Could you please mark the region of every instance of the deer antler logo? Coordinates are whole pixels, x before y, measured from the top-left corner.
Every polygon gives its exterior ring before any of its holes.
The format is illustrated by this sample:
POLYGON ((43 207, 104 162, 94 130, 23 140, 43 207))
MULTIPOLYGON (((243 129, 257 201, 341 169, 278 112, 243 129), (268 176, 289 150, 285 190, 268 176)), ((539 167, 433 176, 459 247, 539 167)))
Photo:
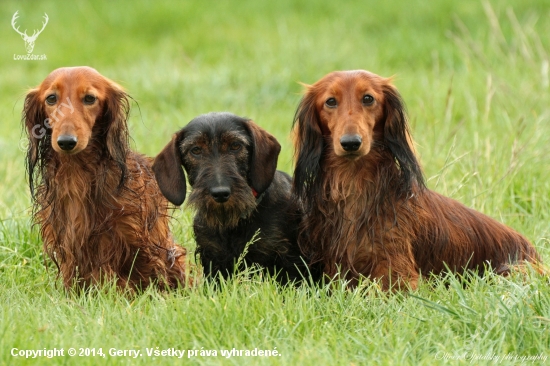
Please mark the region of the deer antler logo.
POLYGON ((47 24, 49 19, 47 14, 45 13, 44 17, 44 21, 42 24, 42 29, 38 30, 34 30, 32 35, 30 36, 27 35, 26 30, 23 32, 19 31, 19 26, 16 27, 16 21, 18 17, 18 11, 16 11, 12 18, 11 24, 14 30, 19 34, 20 34, 24 41, 26 49, 29 54, 34 50, 35 42, 39 34, 43 31, 47 24))

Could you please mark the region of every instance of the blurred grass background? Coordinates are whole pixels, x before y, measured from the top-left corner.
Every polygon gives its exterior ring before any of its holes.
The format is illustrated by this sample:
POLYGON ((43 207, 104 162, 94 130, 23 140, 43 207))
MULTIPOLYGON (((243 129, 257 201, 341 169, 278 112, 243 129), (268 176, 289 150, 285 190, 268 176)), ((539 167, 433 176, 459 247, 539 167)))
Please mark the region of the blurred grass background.
MULTIPOLYGON (((380 301, 376 295, 367 299, 343 292, 320 300, 314 295, 280 289, 270 282, 249 284, 243 289, 230 287, 221 293, 202 288, 203 294, 175 294, 167 299, 154 294, 140 299, 134 307, 114 295, 68 299, 56 283, 54 269, 45 270, 38 231, 30 229, 30 197, 26 186, 20 114, 26 90, 39 84, 53 68, 86 64, 124 86, 137 103, 133 103, 130 126, 134 149, 152 156, 158 153, 173 133, 197 115, 211 111, 228 111, 251 118, 276 136, 283 146, 278 169, 292 173, 292 151, 289 135, 292 119, 302 91, 299 82, 312 83, 336 69, 366 69, 384 76, 395 75, 395 83, 407 104, 412 130, 430 187, 512 226, 533 241, 548 263, 550 256, 550 122, 549 68, 550 36, 550 0, 456 1, 278 1, 77 1, 4 1, 0 6, 0 298, 3 304, 0 316, 0 362, 8 364, 15 361, 6 350, 16 347, 69 346, 71 340, 85 346, 149 344, 163 332, 169 332, 163 346, 214 348, 229 328, 236 346, 277 345, 287 353, 281 359, 237 360, 231 362, 301 364, 363 364, 367 361, 432 364, 436 353, 454 346, 461 350, 535 353, 549 348, 550 303, 547 282, 539 277, 526 289, 512 281, 493 287, 482 282, 463 291, 443 286, 421 289, 420 296, 455 306, 454 315, 437 308, 435 319, 423 301, 398 296, 380 301), (15 11, 19 11, 19 29, 39 29, 45 12, 50 23, 37 38, 33 54, 46 54, 47 61, 15 61, 13 55, 26 54, 23 40, 9 25, 15 11), (519 312, 485 318, 487 308, 516 295, 519 312), (520 338, 498 334, 521 325, 525 316, 530 327, 520 338), (109 326, 90 325, 87 318, 102 319, 101 311, 116 320, 109 326), (260 295, 274 302, 272 309, 287 306, 287 310, 270 314, 260 295), (142 319, 178 328, 167 330, 141 324, 142 319), (217 307, 220 301, 238 316, 226 318, 217 307), (414 318, 433 319, 435 325, 415 327, 414 318), (405 305, 413 318, 399 319, 405 305), (173 314, 172 308, 196 319, 173 314), (487 326, 476 329, 475 320, 487 326)), ((193 249, 189 211, 178 210, 174 230, 180 242, 193 249)), ((222 360, 194 360, 208 365, 222 360)))

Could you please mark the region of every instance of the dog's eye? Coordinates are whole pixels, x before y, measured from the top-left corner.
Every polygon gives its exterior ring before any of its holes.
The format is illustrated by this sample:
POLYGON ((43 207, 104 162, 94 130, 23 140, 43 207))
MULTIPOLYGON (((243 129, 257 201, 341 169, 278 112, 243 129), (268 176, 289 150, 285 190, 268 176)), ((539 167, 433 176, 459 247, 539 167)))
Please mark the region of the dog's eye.
POLYGON ((202 151, 202 149, 201 148, 196 146, 197 147, 193 147, 190 151, 192 154, 196 156, 201 155, 202 151))
POLYGON ((372 105, 374 102, 374 97, 368 94, 365 94, 362 99, 362 101, 363 105, 368 106, 372 105))
POLYGON ((96 103, 95 102, 97 98, 95 96, 91 95, 87 94, 89 95, 85 95, 83 99, 84 104, 86 104, 90 105, 94 103, 96 103))
POLYGON ((46 97, 46 103, 49 105, 55 105, 57 101, 57 96, 54 94, 52 94, 46 97))
POLYGON ((325 105, 330 108, 334 108, 337 107, 337 102, 335 98, 331 97, 332 98, 328 98, 325 102, 325 105))
POLYGON ((240 150, 242 148, 242 144, 238 142, 232 142, 230 145, 230 150, 235 152, 240 150))

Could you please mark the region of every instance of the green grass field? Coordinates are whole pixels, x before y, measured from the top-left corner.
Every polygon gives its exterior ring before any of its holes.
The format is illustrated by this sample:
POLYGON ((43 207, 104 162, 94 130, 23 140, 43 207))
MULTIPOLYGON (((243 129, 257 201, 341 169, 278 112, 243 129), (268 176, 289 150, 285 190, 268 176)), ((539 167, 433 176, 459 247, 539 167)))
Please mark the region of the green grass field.
MULTIPOLYGON (((37 2, 12 0, 0 4, 0 364, 42 364, 91 365, 96 364, 329 365, 544 364, 550 356, 550 288, 548 279, 541 276, 466 278, 467 287, 455 278, 427 280, 414 293, 381 294, 376 284, 366 282, 353 292, 338 284, 333 287, 281 288, 269 278, 238 276, 217 290, 205 283, 195 289, 163 294, 150 290, 135 298, 127 298, 108 286, 86 295, 66 294, 53 266, 42 254, 41 240, 30 220, 30 195, 26 185, 20 113, 26 90, 40 83, 51 70, 63 66, 89 65, 124 86, 135 100, 129 125, 134 149, 150 155, 156 155, 174 132, 198 114, 223 110, 250 117, 277 137, 283 146, 278 169, 292 172, 291 122, 302 91, 299 82, 312 83, 336 69, 367 69, 383 76, 395 75, 395 83, 407 103, 413 133, 430 188, 454 198, 501 221, 525 234, 536 246, 547 263, 550 259, 550 108, 549 66, 550 56, 550 0, 520 1, 304 1, 176 1, 166 2, 128 1, 37 2), (50 22, 37 40, 33 54, 47 54, 47 61, 14 60, 14 55, 26 54, 23 41, 10 26, 11 16, 18 10, 21 30, 39 28, 45 11, 50 22), (34 359, 11 355, 18 350, 49 350, 64 349, 64 357, 34 359), (277 356, 223 356, 221 350, 268 350, 277 356), (169 349, 188 350, 182 358, 146 354, 169 349), (111 349, 141 351, 138 357, 110 355, 111 349), (69 347, 76 350, 77 356, 68 356, 69 347)), ((175 210, 173 228, 179 242, 193 250, 190 210, 175 210)))

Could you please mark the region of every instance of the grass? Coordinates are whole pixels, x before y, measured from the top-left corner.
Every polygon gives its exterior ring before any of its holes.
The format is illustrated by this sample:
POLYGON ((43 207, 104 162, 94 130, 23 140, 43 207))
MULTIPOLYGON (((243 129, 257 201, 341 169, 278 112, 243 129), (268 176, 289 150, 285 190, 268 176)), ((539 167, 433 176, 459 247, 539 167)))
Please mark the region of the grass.
MULTIPOLYGON (((134 148, 152 156, 159 152, 174 132, 200 113, 223 110, 250 117, 276 136, 283 146, 278 168, 292 172, 292 152, 289 131, 302 88, 297 82, 312 83, 331 70, 364 68, 385 76, 396 75, 395 83, 407 103, 413 133, 430 187, 489 215, 524 233, 536 246, 547 263, 550 259, 550 95, 549 91, 550 1, 436 2, 315 1, 165 2, 154 4, 145 1, 91 2, 19 2, 11 0, 0 5, 2 47, 0 54, 0 278, 0 364, 172 364, 182 362, 193 364, 361 365, 366 364, 519 364, 522 357, 550 357, 550 290, 548 279, 534 274, 504 279, 498 276, 436 279, 424 282, 411 294, 385 294, 368 281, 352 292, 340 284, 319 287, 281 288, 269 278, 240 276, 215 289, 209 284, 164 295, 151 290, 131 299, 108 286, 88 294, 65 293, 51 263, 43 258, 40 236, 30 222, 30 196, 25 182, 20 115, 26 89, 38 84, 54 68, 71 65, 90 65, 123 85, 135 99, 130 124, 134 148), (47 61, 15 61, 12 54, 25 54, 23 41, 7 24, 17 9, 21 29, 38 27, 45 11, 50 22, 36 41, 34 54, 47 54, 47 61), (11 356, 12 348, 31 350, 65 348, 65 357, 30 359, 11 356), (193 358, 147 357, 146 351, 154 348, 198 351, 193 358), (277 350, 279 357, 223 357, 220 350, 277 350), (101 348, 106 357, 67 357, 68 348, 101 348), (109 356, 110 349, 141 350, 143 357, 109 356), (218 356, 200 356, 201 350, 217 350, 218 356)), ((174 231, 178 241, 193 250, 190 212, 185 209, 175 211, 174 231)), ((534 364, 549 360, 538 358, 534 364)))

